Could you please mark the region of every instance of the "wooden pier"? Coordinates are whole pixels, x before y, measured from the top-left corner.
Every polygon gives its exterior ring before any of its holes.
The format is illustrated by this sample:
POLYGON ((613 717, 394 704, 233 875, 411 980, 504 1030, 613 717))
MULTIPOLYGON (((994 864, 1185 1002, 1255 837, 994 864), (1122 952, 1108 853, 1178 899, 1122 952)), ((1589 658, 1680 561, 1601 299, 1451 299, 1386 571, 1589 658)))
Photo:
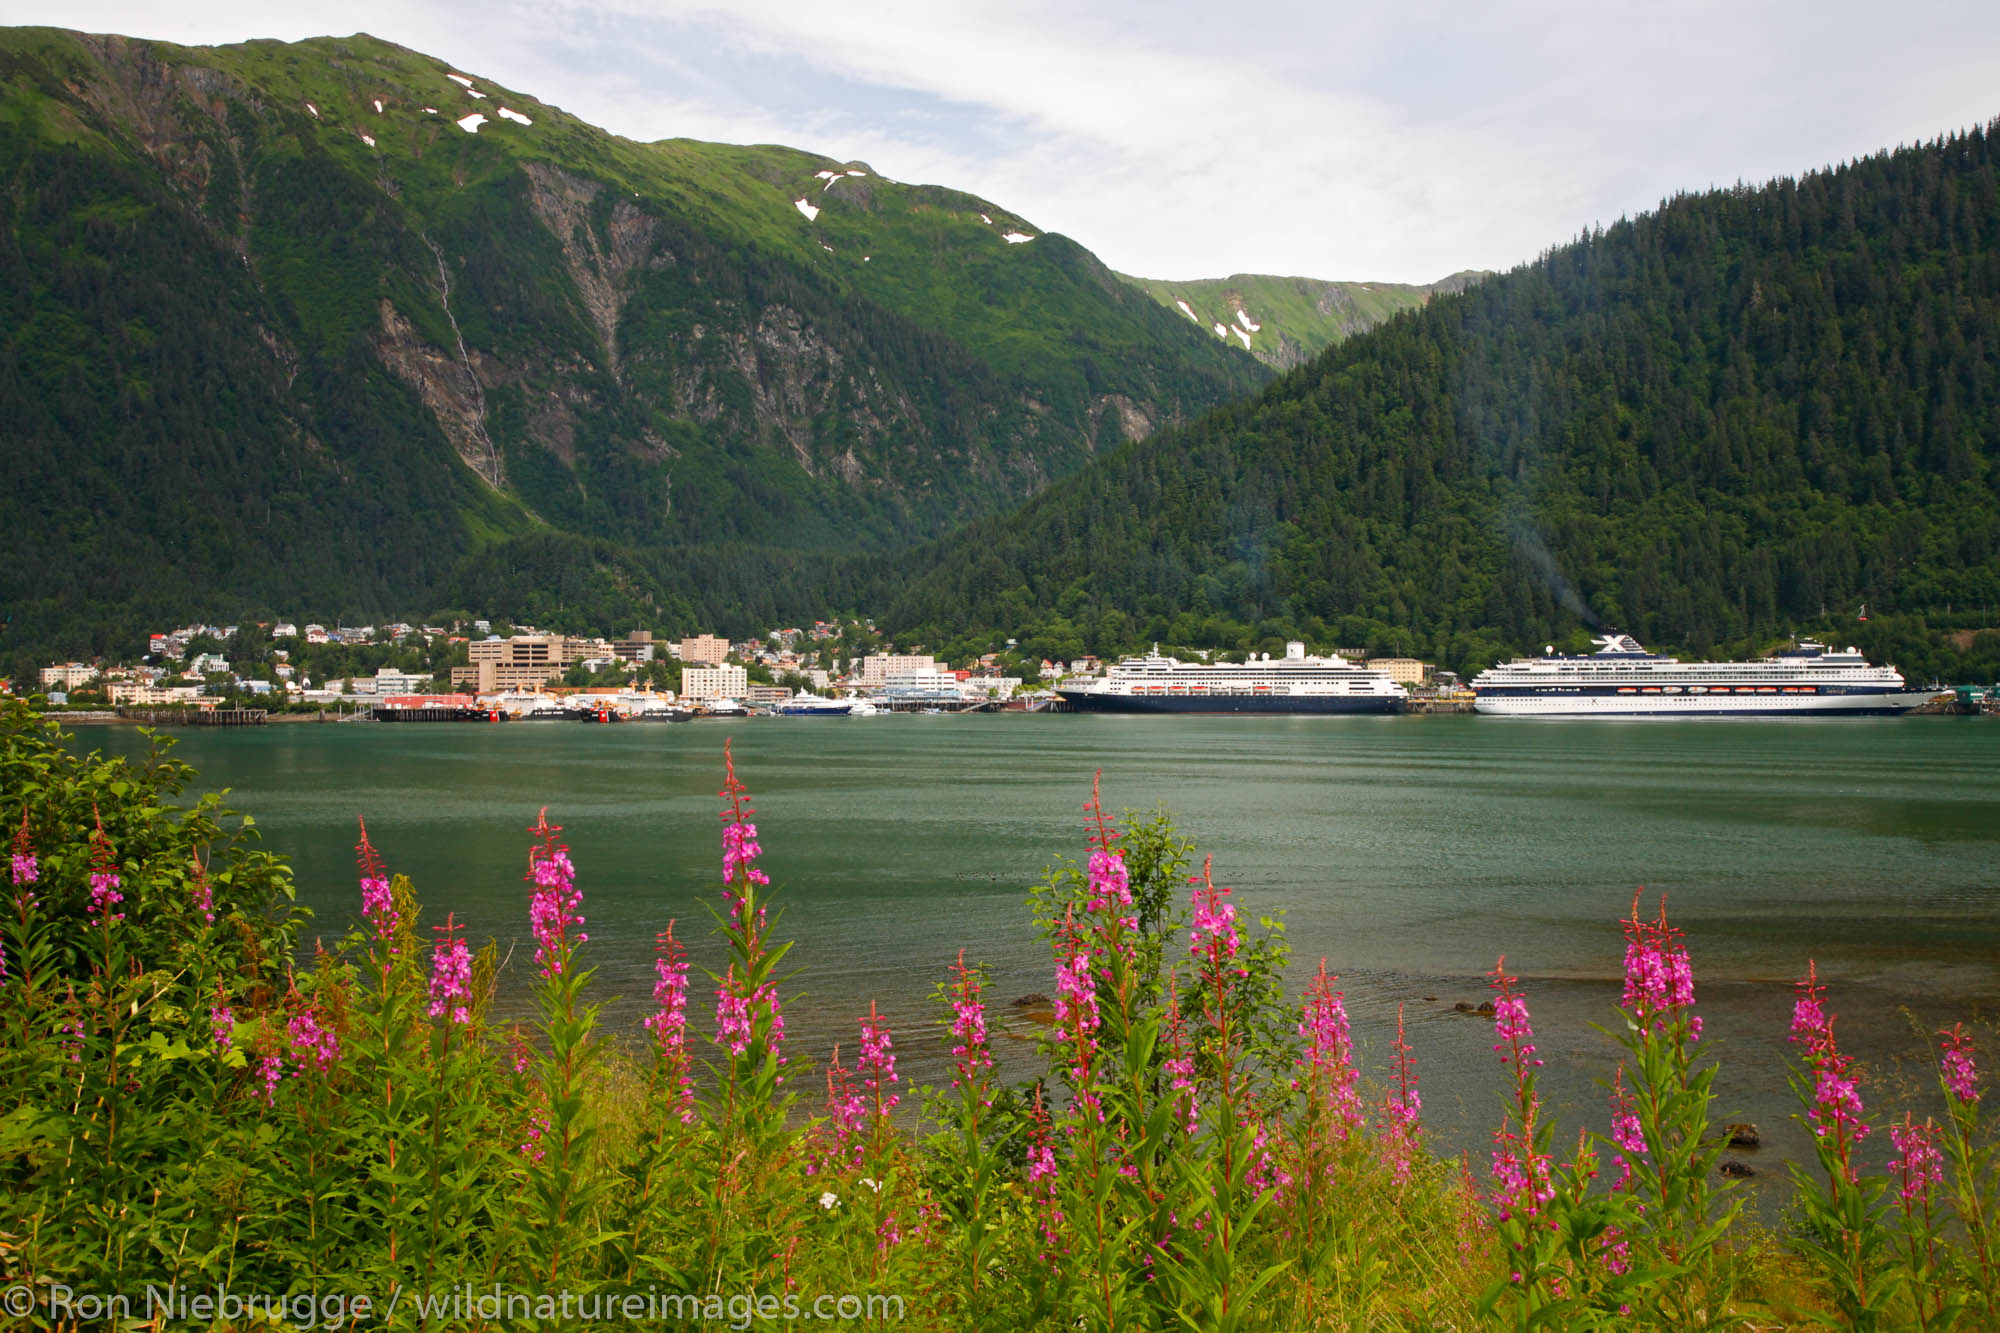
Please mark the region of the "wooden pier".
POLYGON ((267 724, 267 709, 219 709, 124 706, 116 710, 121 718, 153 726, 259 726, 267 724))

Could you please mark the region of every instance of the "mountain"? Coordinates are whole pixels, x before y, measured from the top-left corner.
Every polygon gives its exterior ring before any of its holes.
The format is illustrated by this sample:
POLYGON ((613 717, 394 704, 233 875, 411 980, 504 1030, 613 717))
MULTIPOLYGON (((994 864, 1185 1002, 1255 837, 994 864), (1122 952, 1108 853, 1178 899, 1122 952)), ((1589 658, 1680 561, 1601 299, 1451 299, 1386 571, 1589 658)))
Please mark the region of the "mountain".
POLYGON ((9 433, 0 461, 0 650, 129 651, 137 628, 156 619, 274 612, 361 616, 505 596, 525 569, 563 568, 639 613, 742 619, 742 604, 695 573, 782 592, 860 552, 893 550, 1019 501, 1104 450, 1254 390, 1269 372, 1129 288, 1080 246, 995 203, 786 147, 626 141, 483 76, 367 36, 204 48, 20 27, 0 33, 0 416, 9 433))
POLYGON ((1464 669, 1604 625, 1690 652, 1765 646, 1794 628, 1817 625, 1919 675, 1954 668, 1936 632, 1990 629, 2000 617, 2000 123, 1763 186, 1683 195, 1345 341, 1252 399, 1108 455, 1006 518, 982 520, 916 562, 928 572, 902 590, 884 624, 938 644, 1000 630, 1057 654, 1147 641, 1253 646, 1296 631, 1320 643, 1426 655, 1464 669))
POLYGON ((1343 281, 1241 274, 1222 279, 1171 281, 1119 275, 1124 280, 1224 343, 1234 341, 1264 364, 1280 371, 1294 369, 1337 342, 1381 323, 1400 311, 1421 306, 1435 294, 1459 291, 1489 275, 1469 269, 1428 285, 1343 281))

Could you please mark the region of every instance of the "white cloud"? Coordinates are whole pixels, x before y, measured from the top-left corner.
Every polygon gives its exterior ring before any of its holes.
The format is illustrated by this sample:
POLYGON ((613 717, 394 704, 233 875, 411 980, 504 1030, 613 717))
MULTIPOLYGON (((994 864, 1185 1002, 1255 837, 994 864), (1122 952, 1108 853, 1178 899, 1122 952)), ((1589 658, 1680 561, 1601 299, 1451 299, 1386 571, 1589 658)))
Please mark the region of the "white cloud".
POLYGON ((1485 8, 1434 0, 1379 6, 1279 3, 1245 17, 1191 0, 1164 0, 1139 12, 1101 0, 1016 0, 1004 6, 948 0, 554 0, 553 5, 516 0, 358 0, 337 10, 189 0, 0 0, 0 17, 208 43, 359 28, 430 53, 480 82, 519 90, 631 137, 783 143, 869 164, 893 179, 943 183, 993 200, 1040 232, 1063 231, 1123 270, 1170 279, 1251 271, 1420 282, 1461 267, 1503 267, 1674 191, 1792 172, 1968 124, 2000 111, 1989 72, 2000 65, 2000 6, 1956 0, 1889 8, 1860 0, 1783 0, 1756 6, 1705 0, 1670 7, 1532 0, 1485 8))

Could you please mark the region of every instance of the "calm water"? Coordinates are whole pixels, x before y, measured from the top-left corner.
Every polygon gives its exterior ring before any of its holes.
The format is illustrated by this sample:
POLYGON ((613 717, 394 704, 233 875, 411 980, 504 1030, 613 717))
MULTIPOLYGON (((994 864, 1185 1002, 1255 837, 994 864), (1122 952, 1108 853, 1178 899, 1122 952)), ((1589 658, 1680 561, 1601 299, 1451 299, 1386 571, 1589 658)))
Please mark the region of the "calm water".
MULTIPOLYGON (((717 960, 705 912, 717 874, 722 741, 731 736, 795 947, 789 1023, 803 1053, 820 1059, 875 999, 903 1033, 903 1070, 929 1082, 940 1066, 923 1028, 936 1015, 926 998, 960 947, 991 968, 995 1000, 1052 989, 1050 957, 1029 924, 1024 891, 1048 864, 1082 852, 1081 807, 1098 768, 1109 808, 1170 809, 1250 915, 1284 913, 1301 976, 1322 956, 1343 977, 1360 1042, 1379 1058, 1404 1003, 1432 1124, 1453 1148, 1483 1142, 1501 1090, 1489 1024, 1450 1011, 1485 997, 1483 973, 1501 953, 1528 987, 1552 1097, 1572 1117, 1599 1126, 1611 1042, 1591 1025, 1611 1020, 1623 948, 1617 925, 1637 885, 1666 892, 1692 951, 1725 1115, 1756 1119, 1779 1156, 1801 1150, 1783 1075, 1791 980, 1815 957, 1845 1034, 1887 1075, 1921 1048, 1914 1033, 2000 1009, 2000 726, 1974 719, 1655 723, 1523 722, 1466 717, 1249 719, 998 716, 716 722, 682 726, 286 726, 178 734, 179 751, 295 864, 300 894, 330 941, 353 920, 355 815, 396 870, 412 875, 429 915, 456 912, 474 943, 493 936, 524 975, 526 831, 540 805, 564 826, 580 875, 600 992, 614 1021, 633 1024, 649 989, 652 936, 676 917, 700 964, 717 960)), ((78 744, 128 754, 143 742, 132 728, 81 728, 78 744)), ((1013 1073, 1033 1070, 1026 1044, 1013 1045, 1013 1073)))

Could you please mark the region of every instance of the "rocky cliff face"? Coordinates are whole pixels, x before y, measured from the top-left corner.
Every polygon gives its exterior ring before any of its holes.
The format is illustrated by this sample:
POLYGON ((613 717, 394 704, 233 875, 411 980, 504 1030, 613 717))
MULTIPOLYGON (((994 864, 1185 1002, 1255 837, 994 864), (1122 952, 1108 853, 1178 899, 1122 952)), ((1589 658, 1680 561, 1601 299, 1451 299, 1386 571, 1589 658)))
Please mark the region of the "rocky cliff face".
MULTIPOLYGON (((163 421, 158 411, 213 380, 234 382, 231 440, 238 474, 302 497, 330 486, 373 532, 387 585, 418 595, 396 568, 435 565, 537 525, 647 548, 725 542, 836 552, 891 548, 1016 501, 1096 452, 1254 389, 1264 375, 1122 287, 1087 252, 1057 236, 1007 243, 1033 226, 994 204, 788 149, 629 143, 440 61, 365 37, 207 49, 17 28, 0 34, 0 163, 16 186, 0 205, 27 314, 5 335, 13 402, 67 442, 73 476, 119 469, 117 415, 82 411, 88 396, 154 415, 175 471, 206 480, 213 461, 191 443, 198 410, 163 421), (146 280, 173 287, 214 318, 164 331, 142 317, 146 280), (432 497, 422 528, 396 528, 385 487, 432 497), (125 377, 66 397, 65 376, 103 377, 113 366, 125 377)), ((197 581, 217 571, 190 532, 202 519, 169 504, 141 525, 156 550, 197 581)), ((292 532, 275 520, 228 544, 255 568, 297 565, 292 532)), ((54 528, 37 534, 58 551, 70 539, 54 528)))

